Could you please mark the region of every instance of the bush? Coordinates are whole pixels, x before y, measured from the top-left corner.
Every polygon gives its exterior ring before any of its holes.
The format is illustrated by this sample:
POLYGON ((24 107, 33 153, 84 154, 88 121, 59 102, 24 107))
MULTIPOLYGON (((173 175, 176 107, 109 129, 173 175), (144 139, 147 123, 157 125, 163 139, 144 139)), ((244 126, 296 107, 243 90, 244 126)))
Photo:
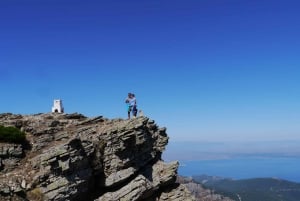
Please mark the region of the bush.
POLYGON ((25 133, 19 130, 18 128, 14 127, 8 127, 0 126, 0 142, 8 142, 17 143, 21 143, 25 142, 26 138, 25 133))

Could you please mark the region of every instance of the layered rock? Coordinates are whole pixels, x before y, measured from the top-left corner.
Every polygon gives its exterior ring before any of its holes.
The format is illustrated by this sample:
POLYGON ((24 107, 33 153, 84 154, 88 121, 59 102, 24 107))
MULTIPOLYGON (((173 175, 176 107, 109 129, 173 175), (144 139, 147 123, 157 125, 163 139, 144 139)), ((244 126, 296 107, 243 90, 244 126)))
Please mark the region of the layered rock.
POLYGON ((64 200, 97 200, 101 201, 130 200, 146 200, 150 201, 165 200, 193 200, 191 195, 184 186, 176 183, 178 162, 164 163, 160 157, 168 142, 168 137, 166 133, 166 128, 159 128, 154 121, 144 117, 140 117, 130 120, 115 119, 111 120, 102 117, 88 118, 80 114, 53 114, 19 115, 9 114, 0 114, 0 125, 7 126, 14 126, 26 132, 27 144, 16 144, 0 143, 0 200, 49 200, 53 201, 64 200))
POLYGON ((196 200, 197 201, 235 201, 228 197, 215 193, 214 190, 213 190, 203 187, 203 185, 195 182, 192 178, 179 176, 177 178, 177 182, 184 185, 194 196, 196 200))

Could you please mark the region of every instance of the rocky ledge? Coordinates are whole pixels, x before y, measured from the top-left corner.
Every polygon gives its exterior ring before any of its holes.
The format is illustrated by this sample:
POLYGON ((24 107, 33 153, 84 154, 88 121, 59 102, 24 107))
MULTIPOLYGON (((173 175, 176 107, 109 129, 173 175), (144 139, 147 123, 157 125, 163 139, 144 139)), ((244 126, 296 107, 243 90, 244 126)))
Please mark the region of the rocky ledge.
POLYGON ((114 201, 118 200, 127 201, 141 200, 152 201, 183 201, 194 200, 190 193, 183 185, 176 183, 178 162, 166 163, 162 161, 161 156, 168 142, 168 137, 166 133, 166 128, 159 128, 154 121, 146 117, 139 117, 131 120, 115 119, 110 120, 102 117, 88 118, 80 114, 52 114, 18 115, 7 113, 0 115, 0 126, 15 126, 26 133, 27 142, 22 144, 16 144, 0 142, 0 200, 49 200, 53 201, 64 200, 81 200, 114 201))

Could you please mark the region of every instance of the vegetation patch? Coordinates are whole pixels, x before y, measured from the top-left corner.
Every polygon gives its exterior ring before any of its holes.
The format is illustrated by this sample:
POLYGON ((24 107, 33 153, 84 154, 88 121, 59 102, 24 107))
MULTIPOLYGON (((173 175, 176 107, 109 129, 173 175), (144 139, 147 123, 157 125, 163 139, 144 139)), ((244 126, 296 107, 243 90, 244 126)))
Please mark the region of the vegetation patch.
POLYGON ((36 188, 28 192, 27 193, 27 199, 37 201, 41 201, 45 200, 44 196, 40 188, 36 188))
POLYGON ((26 137, 24 132, 20 131, 18 128, 14 127, 5 127, 0 125, 0 142, 5 142, 18 143, 22 143, 26 141, 26 137))

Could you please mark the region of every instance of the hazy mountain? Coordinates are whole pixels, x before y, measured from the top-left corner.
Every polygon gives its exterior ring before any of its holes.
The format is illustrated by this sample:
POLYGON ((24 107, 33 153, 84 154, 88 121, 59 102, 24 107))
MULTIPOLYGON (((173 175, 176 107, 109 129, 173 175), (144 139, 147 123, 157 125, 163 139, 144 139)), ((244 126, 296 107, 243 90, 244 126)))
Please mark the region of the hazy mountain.
POLYGON ((205 176, 204 174, 199 176, 194 176, 192 177, 194 181, 201 184, 205 187, 214 190, 215 192, 231 198, 238 201, 300 201, 300 184, 298 183, 292 182, 285 180, 274 178, 259 178, 251 179, 235 180, 226 178, 205 176))

